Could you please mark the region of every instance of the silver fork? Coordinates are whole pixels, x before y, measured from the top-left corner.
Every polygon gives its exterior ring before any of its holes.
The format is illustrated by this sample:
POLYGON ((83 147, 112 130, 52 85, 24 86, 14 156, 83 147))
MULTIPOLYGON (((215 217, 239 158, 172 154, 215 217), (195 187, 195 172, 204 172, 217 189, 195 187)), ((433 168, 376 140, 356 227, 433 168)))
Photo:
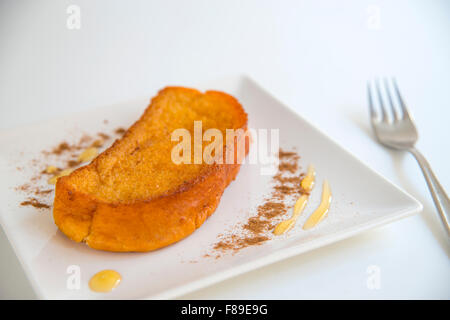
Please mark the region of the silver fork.
POLYGON ((418 138, 418 134, 412 118, 404 102, 400 93, 395 79, 390 80, 392 84, 390 87, 388 79, 383 80, 385 94, 390 106, 390 115, 385 105, 382 93, 380 87, 380 81, 377 79, 374 86, 367 82, 368 98, 372 127, 379 142, 384 145, 393 149, 409 151, 416 159, 422 171, 441 219, 446 229, 448 237, 450 234, 449 218, 450 204, 449 198, 433 172, 428 162, 422 154, 414 147, 418 138), (377 98, 380 112, 376 112, 372 91, 376 91, 377 98), (392 87, 395 93, 397 104, 400 108, 396 108, 391 88, 392 87))

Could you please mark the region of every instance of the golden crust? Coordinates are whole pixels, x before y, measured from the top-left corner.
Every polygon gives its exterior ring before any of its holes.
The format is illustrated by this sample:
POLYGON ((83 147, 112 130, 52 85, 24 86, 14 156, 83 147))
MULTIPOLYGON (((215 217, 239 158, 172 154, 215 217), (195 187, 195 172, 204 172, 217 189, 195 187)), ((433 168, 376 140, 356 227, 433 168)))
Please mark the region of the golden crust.
MULTIPOLYGON (((206 166, 200 175, 175 187, 161 195, 144 199, 137 199, 130 201, 106 201, 94 195, 82 191, 71 181, 71 177, 79 170, 94 170, 100 158, 107 157, 121 141, 116 141, 110 148, 101 154, 87 166, 77 170, 69 176, 58 179, 56 186, 53 214, 55 222, 61 231, 73 240, 79 242, 83 241, 93 248, 102 250, 123 252, 132 251, 150 251, 166 246, 182 239, 190 234, 204 222, 215 210, 226 187, 238 174, 240 164, 215 164, 206 166)), ((204 94, 215 95, 227 103, 238 115, 236 122, 242 130, 247 130, 247 116, 242 107, 236 99, 224 93, 215 91, 209 91, 204 94)), ((167 90, 194 90, 180 87, 168 87, 159 92, 158 96, 153 99, 148 109, 151 108, 156 98, 167 90)), ((144 114, 125 134, 123 139, 132 132, 140 121, 144 121, 144 114)), ((248 144, 245 143, 245 153, 248 154, 248 144)))

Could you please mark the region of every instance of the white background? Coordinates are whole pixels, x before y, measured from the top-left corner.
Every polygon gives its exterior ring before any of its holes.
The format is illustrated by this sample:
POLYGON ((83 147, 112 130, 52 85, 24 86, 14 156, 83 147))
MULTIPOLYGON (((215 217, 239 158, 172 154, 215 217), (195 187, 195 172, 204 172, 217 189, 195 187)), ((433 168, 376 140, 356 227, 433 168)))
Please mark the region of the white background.
MULTIPOLYGON (((10 1, 0 0, 0 130, 152 94, 149 89, 236 74, 248 74, 282 101, 325 131, 357 156, 422 202, 425 210, 420 214, 336 244, 245 274, 182 297, 188 299, 230 299, 367 298, 372 299, 395 298, 450 298, 450 244, 444 233, 420 171, 412 156, 401 152, 387 150, 374 141, 368 121, 365 86, 367 80, 379 75, 396 76, 406 100, 415 117, 420 133, 418 148, 426 155, 445 188, 450 191, 450 171, 448 167, 450 156, 450 1, 197 1, 10 1), (67 7, 75 3, 81 8, 81 30, 70 30, 66 27, 67 7), (381 288, 373 291, 367 288, 367 267, 377 265, 381 272, 381 288), (375 14, 379 9, 379 26, 375 14)), ((35 298, 34 294, 4 234, 0 230, 0 298, 35 298)))

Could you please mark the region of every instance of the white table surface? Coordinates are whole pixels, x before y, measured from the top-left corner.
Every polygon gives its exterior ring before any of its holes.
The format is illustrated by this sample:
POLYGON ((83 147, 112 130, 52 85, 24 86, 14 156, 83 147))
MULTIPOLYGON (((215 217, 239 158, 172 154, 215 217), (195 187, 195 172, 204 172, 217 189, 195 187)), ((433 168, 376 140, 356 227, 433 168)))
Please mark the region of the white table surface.
MULTIPOLYGON (((442 228, 421 173, 411 155, 387 150, 374 141, 368 120, 365 86, 366 80, 377 75, 395 75, 408 104, 413 112, 421 135, 417 146, 427 157, 444 187, 450 191, 450 141, 450 1, 196 1, 4 1, 0 3, 0 130, 6 129, 136 97, 155 94, 148 89, 241 73, 249 75, 297 112, 317 125, 364 161, 415 197, 425 206, 422 213, 324 248, 274 264, 184 296, 185 299, 232 299, 366 298, 371 299, 450 298, 450 244, 442 228), (81 29, 69 30, 66 26, 67 8, 72 3, 81 8, 81 29), (379 267, 381 287, 375 290, 369 289, 367 268, 372 265, 379 267)), ((0 230, 0 298, 36 298, 4 233, 0 230)))

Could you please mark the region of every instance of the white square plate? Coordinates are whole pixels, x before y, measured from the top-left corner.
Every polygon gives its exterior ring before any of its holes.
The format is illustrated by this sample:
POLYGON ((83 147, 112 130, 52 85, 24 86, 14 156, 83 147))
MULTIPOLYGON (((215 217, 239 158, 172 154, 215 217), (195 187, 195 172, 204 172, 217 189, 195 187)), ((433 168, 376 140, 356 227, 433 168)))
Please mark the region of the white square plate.
POLYGON ((203 90, 210 89, 222 90, 238 98, 249 114, 249 128, 280 128, 280 147, 290 150, 295 147, 301 157, 299 164, 303 167, 312 162, 316 167, 318 183, 310 201, 315 206, 319 202, 321 181, 325 178, 329 180, 333 193, 333 202, 327 218, 311 230, 303 231, 300 227, 308 215, 303 215, 295 228, 287 235, 270 240, 259 246, 248 247, 233 255, 224 255, 218 259, 204 257, 207 249, 217 242, 217 235, 248 218, 248 213, 261 203, 261 196, 268 193, 270 177, 261 175, 259 165, 243 165, 237 179, 227 188, 215 213, 192 235, 173 245, 150 253, 117 253, 97 251, 67 239, 54 224, 50 210, 40 211, 32 207, 18 206, 25 196, 14 188, 25 182, 26 170, 18 171, 16 167, 27 163, 43 150, 48 149, 64 139, 71 139, 81 131, 96 134, 107 117, 110 127, 129 126, 138 118, 148 104, 149 97, 94 110, 69 117, 0 133, 0 221, 22 264, 39 298, 62 299, 97 299, 172 298, 254 269, 340 240, 418 212, 422 209, 422 205, 410 196, 370 169, 324 134, 271 96, 251 80, 245 77, 235 77, 201 84, 195 87, 203 90), (121 273, 123 280, 119 287, 107 294, 93 293, 88 287, 88 281, 93 274, 104 269, 114 269, 121 273), (81 287, 77 290, 69 290, 66 285, 69 275, 66 268, 71 265, 79 266, 81 273, 81 287))

